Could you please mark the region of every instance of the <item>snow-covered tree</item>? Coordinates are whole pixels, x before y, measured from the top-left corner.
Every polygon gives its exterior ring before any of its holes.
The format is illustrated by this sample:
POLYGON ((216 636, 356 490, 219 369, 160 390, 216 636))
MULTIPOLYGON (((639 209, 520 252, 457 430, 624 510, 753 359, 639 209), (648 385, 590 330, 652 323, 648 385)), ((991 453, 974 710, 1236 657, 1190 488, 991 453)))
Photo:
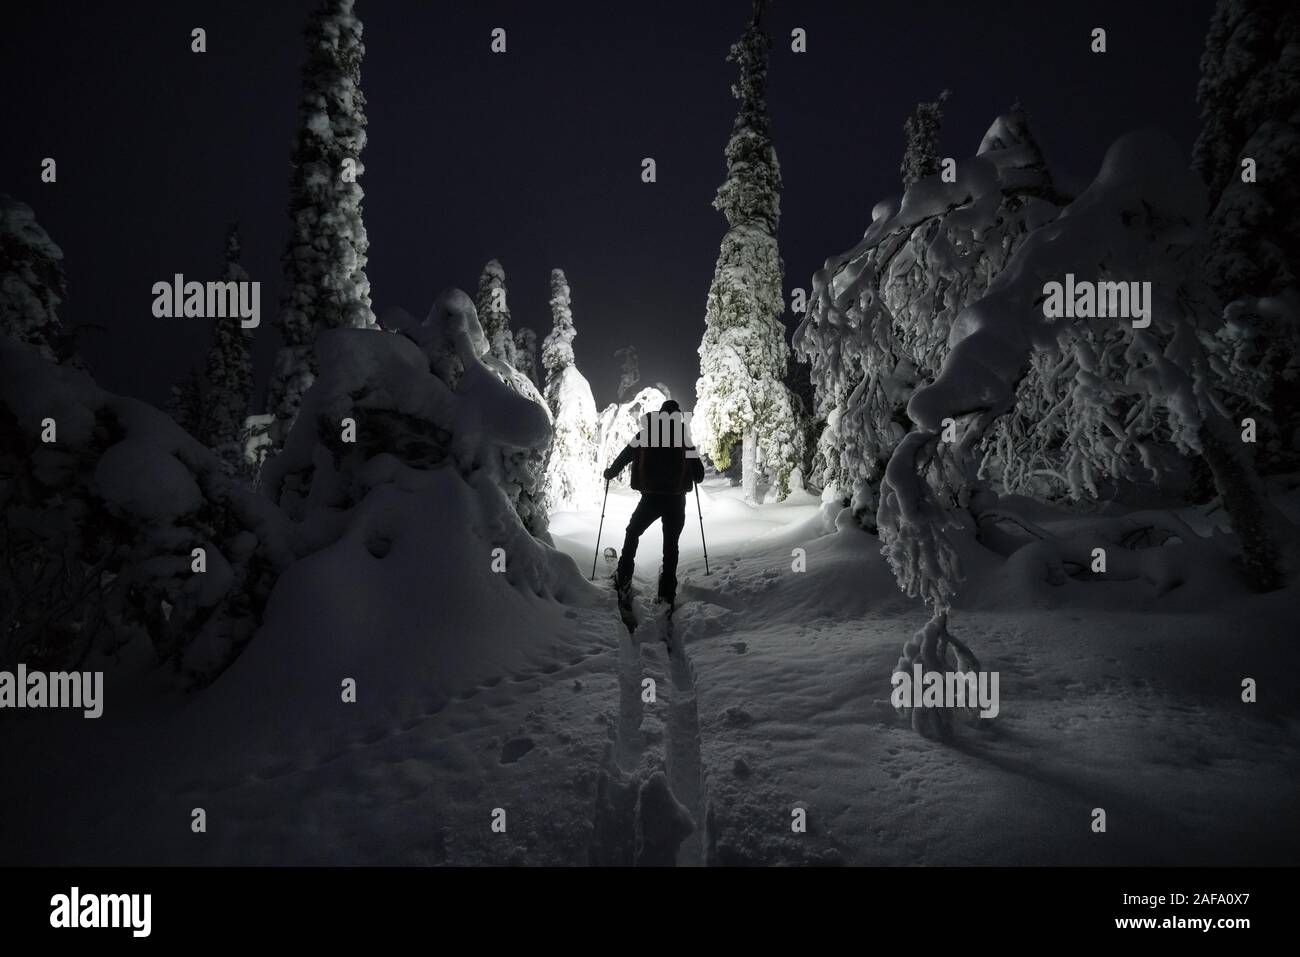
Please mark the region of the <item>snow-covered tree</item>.
POLYGON ((1055 218, 1066 199, 1057 190, 1023 112, 1015 108, 992 123, 975 156, 960 160, 953 184, 936 175, 914 183, 902 196, 878 204, 862 241, 845 253, 831 257, 813 277, 808 312, 794 335, 794 350, 808 361, 816 399, 815 419, 825 422, 818 441, 811 482, 842 499, 862 527, 874 530, 879 481, 896 444, 907 431, 906 405, 915 389, 934 378, 947 356, 954 319, 966 305, 980 297, 1030 232, 1055 218))
MULTIPOLYGON (((1219 547, 1165 512, 1129 517, 1125 525, 1107 520, 1082 536, 1063 540, 1045 532, 978 477, 979 450, 995 423, 1013 409, 1040 354, 1053 366, 1073 364, 1077 371, 1059 405, 1071 408, 1079 429, 1064 436, 1067 456, 1083 458, 1094 468, 1130 471, 1149 466, 1146 436, 1163 431, 1184 454, 1204 456, 1231 520, 1243 572, 1256 588, 1276 588, 1282 581, 1293 530, 1268 501, 1223 405, 1219 375, 1205 344, 1220 322, 1201 274, 1204 195, 1175 145, 1157 134, 1131 134, 1112 146, 1094 183, 1056 219, 1027 238, 982 297, 962 310, 952 328, 951 347, 935 381, 914 393, 906 406, 912 430, 898 443, 885 470, 877 519, 884 551, 904 591, 931 604, 935 617, 906 644, 898 669, 952 670, 947 649, 956 649, 959 671, 977 666, 970 651, 948 632, 948 616, 963 577, 954 535, 988 535, 1003 522, 1039 540, 1035 564, 1049 580, 1065 580, 1069 568, 1089 568, 1090 550, 1100 542, 1122 556, 1137 526, 1175 537, 1190 551, 1219 547), (1073 274, 1076 283, 1149 283, 1151 298, 1141 325, 1126 316, 1083 314, 1074 319, 1046 314, 1047 284, 1073 274), (1103 342, 1116 361, 1097 356, 1095 344, 1103 342)), ((1178 580, 1165 577, 1159 587, 1176 587, 1178 580)), ((932 720, 914 712, 915 726, 932 720)))
MULTIPOLYGON (((490 344, 472 301, 461 290, 444 290, 425 320, 419 323, 401 308, 386 310, 383 327, 415 339, 430 356, 432 373, 454 389, 466 388, 464 376, 486 373, 512 393, 537 406, 549 430, 551 416, 544 397, 529 377, 492 353, 490 344)), ((543 485, 547 445, 545 441, 539 444, 501 445, 482 453, 493 480, 504 494, 525 528, 537 539, 550 543, 543 485)))
POLYGON ((108 655, 139 662, 149 655, 175 669, 187 684, 206 684, 222 671, 256 632, 277 574, 297 557, 289 524, 270 501, 228 476, 215 455, 158 410, 141 401, 104 392, 83 370, 43 359, 38 345, 0 338, 0 421, 16 424, 0 432, 0 556, 0 670, 24 661, 31 667, 58 669, 83 667, 88 658, 108 655), (57 447, 43 443, 39 422, 47 415, 58 422, 57 447), (205 574, 195 574, 196 549, 200 549, 205 574))
POLYGON ((0 194, 0 334, 38 346, 45 357, 51 361, 66 362, 73 358, 72 337, 64 330, 56 310, 66 297, 66 285, 62 263, 63 253, 36 220, 33 210, 24 203, 4 194, 0 194))
MULTIPOLYGON (((247 420, 252 391, 251 334, 236 317, 213 316, 207 356, 203 370, 191 366, 183 379, 172 387, 167 410, 175 422, 218 455, 229 475, 250 479, 255 476, 254 460, 250 460, 245 449, 249 439, 247 420)), ((231 225, 227 232, 221 282, 248 282, 248 275, 240 263, 241 247, 237 225, 231 225)))
POLYGON ((179 426, 191 435, 196 437, 203 426, 205 415, 205 383, 203 375, 197 367, 190 365, 180 382, 174 384, 170 387, 167 412, 179 426))
POLYGON ((543 488, 546 505, 549 510, 585 507, 595 502, 598 492, 601 470, 597 460, 597 419, 595 402, 589 383, 576 368, 572 344, 576 334, 573 319, 570 287, 562 270, 554 269, 551 274, 551 300, 553 329, 544 342, 543 359, 546 375, 544 395, 553 420, 553 434, 547 458, 543 488))
POLYGON ((542 385, 538 372, 537 341, 536 333, 531 328, 523 327, 515 332, 515 340, 516 368, 530 379, 536 385, 542 385))
MULTIPOLYGON (((246 424, 252 392, 253 380, 250 350, 251 334, 237 319, 214 317, 209 351, 203 378, 205 383, 203 423, 199 431, 193 433, 219 456, 231 475, 248 476, 250 471, 245 455, 246 424)), ((250 279, 240 262, 241 249, 238 225, 231 225, 226 236, 225 263, 221 278, 223 282, 245 282, 250 279)))
POLYGON ((617 394, 617 400, 622 403, 630 393, 634 393, 640 381, 639 366, 637 351, 634 346, 630 345, 614 353, 615 358, 622 358, 622 363, 620 371, 620 379, 617 394))
POLYGON ((1260 464, 1272 470, 1294 470, 1300 463, 1300 270, 1300 177, 1300 71, 1295 50, 1300 49, 1300 11, 1283 0, 1220 0, 1214 11, 1201 64, 1202 74, 1198 92, 1204 126, 1194 148, 1194 163, 1209 190, 1211 245, 1206 264, 1207 277, 1224 303, 1226 323, 1217 346, 1238 374, 1255 378, 1261 387, 1259 401, 1234 403, 1236 413, 1260 420, 1260 464))
POLYGON ((951 92, 945 88, 939 95, 936 101, 918 103, 913 113, 904 123, 906 146, 900 170, 905 189, 921 180, 940 172, 940 159, 938 151, 938 142, 943 116, 943 104, 951 97, 951 92))
POLYGON ((553 437, 546 463, 543 493, 547 510, 588 507, 597 502, 601 479, 601 467, 597 460, 597 412, 590 385, 573 364, 564 368, 548 386, 546 399, 553 416, 553 437))
POLYGON ((547 388, 558 373, 575 362, 572 343, 576 335, 573 320, 571 302, 571 291, 564 273, 561 269, 553 269, 551 273, 551 290, 552 330, 544 339, 542 349, 542 362, 547 388))
POLYGON ((277 355, 268 391, 269 410, 276 416, 275 443, 282 441, 296 415, 301 398, 316 374, 312 347, 317 334, 324 329, 374 327, 369 282, 365 272, 368 241, 362 217, 363 190, 358 180, 364 169, 360 156, 366 144, 365 98, 359 85, 364 49, 361 23, 353 11, 354 0, 323 0, 310 17, 306 30, 307 58, 303 69, 298 131, 292 148, 289 209, 290 233, 282 259, 284 279, 277 322, 284 344, 277 355))
POLYGON ((791 351, 788 361, 785 382, 795 408, 795 417, 801 428, 802 434, 799 444, 801 455, 798 463, 800 483, 810 491, 822 492, 822 486, 814 480, 809 486, 809 480, 814 474, 814 457, 820 433, 826 422, 817 418, 813 411, 817 408, 815 391, 812 383, 810 363, 791 351))
POLYGON ((701 374, 696 385, 697 404, 692 425, 700 448, 721 470, 727 468, 735 441, 743 441, 743 481, 746 497, 756 500, 759 468, 771 471, 780 498, 788 494, 791 472, 799 465, 801 433, 790 394, 783 383, 789 351, 784 334, 783 266, 775 239, 780 210, 781 179, 765 100, 770 40, 760 24, 766 0, 755 0, 752 21, 727 58, 739 66, 739 81, 731 89, 740 106, 726 150, 728 172, 713 205, 725 215, 729 228, 723 239, 707 301, 705 334, 699 347, 701 374))
MULTIPOLYGON (((610 464, 641 429, 643 416, 659 410, 668 397, 656 387, 644 387, 627 401, 611 403, 601 411, 596 429, 598 450, 596 458, 602 469, 610 464)), ((629 486, 629 470, 625 470, 612 481, 617 485, 629 486)))
MULTIPOLYGON (((320 338, 322 378, 306 397, 303 420, 297 424, 282 455, 269 461, 263 471, 263 489, 297 521, 316 511, 354 506, 376 481, 383 482, 395 472, 437 472, 447 465, 517 515, 520 523, 489 530, 514 538, 516 528, 549 543, 535 477, 523 474, 544 453, 550 434, 549 415, 541 396, 526 378, 491 354, 471 298, 458 288, 441 291, 424 320, 416 320, 402 309, 384 313, 384 327, 395 335, 374 335, 358 330, 332 330, 320 338), (357 442, 339 442, 338 421, 346 413, 357 421, 357 442)), ((528 573, 514 564, 525 554, 502 541, 508 552, 510 576, 528 573)))
POLYGON ((515 366, 515 344, 511 329, 511 319, 507 298, 504 269, 499 261, 492 259, 485 265, 479 281, 476 307, 484 333, 488 340, 491 353, 502 361, 515 366))

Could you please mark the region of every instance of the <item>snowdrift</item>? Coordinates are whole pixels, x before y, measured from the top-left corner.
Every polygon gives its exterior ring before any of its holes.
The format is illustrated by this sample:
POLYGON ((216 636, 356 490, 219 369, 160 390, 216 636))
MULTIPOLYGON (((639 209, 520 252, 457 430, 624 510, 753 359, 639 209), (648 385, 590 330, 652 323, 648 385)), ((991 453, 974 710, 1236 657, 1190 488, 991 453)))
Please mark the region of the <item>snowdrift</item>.
POLYGON ((313 734, 332 727, 400 720, 479 678, 553 655, 571 640, 560 603, 589 604, 598 596, 571 560, 534 538, 522 525, 502 481, 505 453, 545 448, 550 420, 533 387, 509 386, 485 362, 487 343, 467 295, 452 289, 440 295, 425 321, 406 324, 395 334, 361 330, 328 330, 316 340, 320 371, 282 452, 264 470, 264 488, 303 526, 314 528, 319 547, 278 581, 258 642, 213 690, 236 711, 255 701, 267 714, 231 719, 256 734, 313 734), (343 679, 356 681, 357 705, 340 704, 343 679), (346 418, 356 422, 356 442, 339 439, 346 418))

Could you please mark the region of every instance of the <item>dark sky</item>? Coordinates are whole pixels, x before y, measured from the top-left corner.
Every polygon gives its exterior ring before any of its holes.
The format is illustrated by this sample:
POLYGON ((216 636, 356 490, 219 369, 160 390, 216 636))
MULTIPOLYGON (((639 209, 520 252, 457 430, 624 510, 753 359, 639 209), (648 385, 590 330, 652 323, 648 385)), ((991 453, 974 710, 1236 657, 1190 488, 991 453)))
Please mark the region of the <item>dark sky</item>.
MULTIPOLYGON (((748 21, 749 0, 622 2, 411 2, 358 0, 367 52, 362 74, 370 121, 364 185, 374 309, 397 305, 423 316, 438 289, 455 285, 473 294, 483 262, 494 256, 504 263, 515 325, 549 330, 549 270, 564 267, 573 289, 578 364, 591 381, 599 406, 613 399, 619 376, 614 350, 631 343, 640 351, 642 376, 691 397, 707 292, 726 221, 709 205, 725 170, 723 151, 735 112, 726 50, 748 21), (490 30, 508 30, 508 53, 489 53, 490 30), (656 158, 659 182, 642 184, 640 162, 656 158)), ((295 124, 308 0, 104 3, 54 1, 7 9, 0 37, 0 189, 28 202, 64 252, 70 292, 62 317, 108 327, 83 347, 101 385, 156 402, 206 348, 206 320, 153 318, 151 285, 178 272, 197 280, 217 279, 226 221, 242 221, 246 268, 264 287, 256 350, 260 391, 277 341, 273 323, 286 215, 289 143, 295 124), (58 160, 58 184, 40 183, 40 161, 48 155, 58 160), (208 31, 208 53, 190 53, 190 29, 208 31)), ((1113 139, 1134 128, 1158 125, 1189 149, 1197 130, 1196 69, 1213 0, 957 3, 947 0, 884 3, 775 1, 767 21, 774 40, 768 101, 785 185, 780 233, 787 288, 804 287, 825 258, 857 242, 877 201, 897 191, 903 121, 917 101, 952 88, 940 146, 946 155, 971 156, 991 119, 1020 95, 1053 166, 1087 182, 1113 139), (1106 27, 1110 52, 1090 54, 1089 31, 1106 27), (808 53, 790 52, 790 30, 807 30, 808 53)))

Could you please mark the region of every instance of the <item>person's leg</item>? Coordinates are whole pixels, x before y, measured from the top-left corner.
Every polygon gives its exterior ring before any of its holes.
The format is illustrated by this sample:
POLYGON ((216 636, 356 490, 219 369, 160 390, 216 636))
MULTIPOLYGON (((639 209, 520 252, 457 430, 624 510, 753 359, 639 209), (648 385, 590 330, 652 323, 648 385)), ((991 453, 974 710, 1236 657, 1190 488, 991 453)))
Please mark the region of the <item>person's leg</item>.
POLYGON ((639 538, 645 531, 659 516, 656 504, 649 496, 643 495, 632 515, 626 528, 624 544, 617 566, 616 577, 616 587, 623 589, 630 583, 634 567, 639 538))
POLYGON ((679 557, 679 539, 685 525, 685 496, 675 496, 666 502, 663 511, 663 565, 659 585, 659 597, 671 603, 675 600, 677 582, 676 573, 679 557))

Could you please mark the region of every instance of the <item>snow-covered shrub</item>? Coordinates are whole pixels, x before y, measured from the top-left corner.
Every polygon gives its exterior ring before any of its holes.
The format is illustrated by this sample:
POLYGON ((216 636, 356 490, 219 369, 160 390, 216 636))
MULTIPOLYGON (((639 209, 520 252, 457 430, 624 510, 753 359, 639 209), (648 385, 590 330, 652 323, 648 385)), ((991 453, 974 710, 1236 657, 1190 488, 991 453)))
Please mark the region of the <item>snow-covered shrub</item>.
POLYGON ((49 668, 74 666, 93 655, 116 652, 137 638, 151 642, 159 660, 176 667, 188 682, 206 683, 226 667, 254 634, 276 574, 296 557, 290 529, 275 507, 227 475, 220 459, 158 410, 142 402, 104 392, 84 372, 47 362, 37 348, 0 336, 0 612, 0 668, 20 661, 49 668))
POLYGON ((956 182, 946 183, 938 174, 917 182, 899 199, 883 201, 873 211, 873 222, 857 246, 828 260, 813 278, 808 313, 794 335, 794 350, 809 362, 817 400, 817 417, 825 422, 814 461, 820 471, 811 481, 848 499, 860 525, 873 528, 878 488, 887 461, 907 429, 906 405, 914 390, 935 376, 947 356, 953 320, 966 305, 978 298, 1032 231, 1055 218, 1063 202, 1022 112, 1016 111, 995 119, 975 155, 957 163, 956 182))

